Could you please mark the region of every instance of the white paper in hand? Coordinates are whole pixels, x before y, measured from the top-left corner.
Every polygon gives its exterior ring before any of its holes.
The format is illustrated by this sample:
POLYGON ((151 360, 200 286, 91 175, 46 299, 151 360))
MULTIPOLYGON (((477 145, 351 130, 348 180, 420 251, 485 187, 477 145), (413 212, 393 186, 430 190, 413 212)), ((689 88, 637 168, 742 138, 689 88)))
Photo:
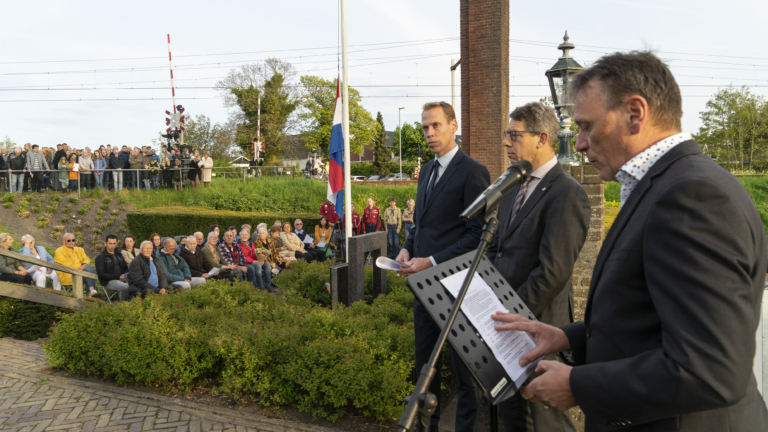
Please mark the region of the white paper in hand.
MULTIPOLYGON (((538 359, 524 368, 519 365, 520 358, 535 347, 535 343, 527 333, 518 331, 496 331, 494 326, 503 323, 491 320, 491 315, 498 311, 508 312, 493 291, 476 272, 461 306, 461 310, 470 322, 477 330, 497 359, 519 388, 534 370, 538 362, 538 359)), ((466 277, 468 270, 464 270, 441 280, 442 285, 456 298, 466 277)))
POLYGON ((394 260, 384 257, 378 257, 376 261, 376 266, 382 269, 394 271, 400 271, 402 268, 409 267, 411 266, 406 264, 406 263, 394 260))

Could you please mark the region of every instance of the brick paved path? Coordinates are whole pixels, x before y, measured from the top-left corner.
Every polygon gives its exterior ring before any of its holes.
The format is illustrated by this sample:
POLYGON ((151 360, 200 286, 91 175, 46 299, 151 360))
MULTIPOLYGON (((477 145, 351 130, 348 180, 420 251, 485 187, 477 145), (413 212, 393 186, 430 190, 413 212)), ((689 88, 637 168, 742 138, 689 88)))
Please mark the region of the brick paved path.
POLYGON ((26 342, 5 338, 0 340, 0 431, 38 432, 45 431, 85 431, 89 432, 106 431, 167 431, 190 432, 218 430, 235 432, 256 431, 300 431, 323 432, 331 430, 320 427, 236 412, 228 409, 212 408, 167 397, 134 391, 110 385, 81 381, 35 372, 49 370, 38 342, 26 342))

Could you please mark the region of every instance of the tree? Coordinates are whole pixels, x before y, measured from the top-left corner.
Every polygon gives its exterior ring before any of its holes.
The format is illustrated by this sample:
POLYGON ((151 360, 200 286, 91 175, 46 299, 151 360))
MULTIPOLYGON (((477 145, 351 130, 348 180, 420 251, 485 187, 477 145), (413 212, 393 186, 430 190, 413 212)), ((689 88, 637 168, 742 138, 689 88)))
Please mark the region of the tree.
MULTIPOLYGON (((434 155, 430 151, 423 133, 421 122, 415 122, 411 124, 406 123, 402 125, 402 156, 404 161, 416 161, 418 157, 422 157, 422 162, 428 161, 432 159, 434 155)), ((395 129, 392 147, 393 151, 398 152, 400 143, 400 125, 395 129)))
MULTIPOLYGON (((284 82, 289 83, 293 81, 297 74, 295 68, 291 63, 275 58, 268 58, 261 63, 241 65, 240 69, 230 70, 225 78, 218 82, 215 87, 220 93, 224 100, 225 107, 230 108, 239 108, 237 98, 232 91, 233 89, 262 88, 266 82, 276 74, 282 75, 284 82)), ((291 96, 295 96, 295 89, 286 87, 286 90, 291 92, 291 96)))
MULTIPOLYGON (((299 117, 305 144, 309 149, 327 155, 330 142, 336 96, 336 79, 331 81, 315 76, 301 76, 300 83, 302 88, 301 92, 302 110, 299 117)), ((379 133, 379 126, 373 119, 370 113, 360 105, 361 97, 357 90, 349 87, 349 95, 350 149, 352 153, 361 154, 363 145, 369 145, 379 133)))
POLYGON ((707 102, 705 110, 699 114, 703 124, 695 136, 696 140, 704 146, 705 153, 711 156, 721 165, 728 169, 733 170, 755 169, 760 170, 765 169, 764 157, 768 146, 768 106, 762 96, 753 95, 745 86, 739 89, 730 87, 720 90, 707 102))
POLYGON ((190 119, 186 126, 186 130, 184 134, 184 142, 190 145, 201 153, 208 152, 212 159, 219 160, 233 157, 235 153, 235 128, 231 123, 222 125, 217 123, 212 126, 209 118, 204 115, 197 115, 194 119, 190 119))
POLYGON ((383 117, 380 111, 378 112, 376 121, 378 125, 378 133, 374 141, 374 152, 373 173, 380 175, 385 175, 389 174, 389 162, 391 159, 391 153, 390 149, 386 147, 387 133, 384 126, 383 117))
POLYGON ((281 157, 284 150, 284 143, 290 117, 297 108, 299 103, 284 83, 284 78, 281 73, 275 72, 273 76, 265 82, 261 90, 251 86, 244 89, 234 88, 230 91, 236 98, 237 104, 244 116, 244 121, 238 125, 236 141, 246 154, 252 154, 252 142, 257 138, 258 118, 258 94, 261 93, 261 138, 264 142, 265 158, 268 164, 275 164, 281 157))
POLYGON ((17 145, 16 144, 16 143, 11 140, 9 136, 6 135, 4 139, 0 142, 0 147, 8 149, 10 149, 17 145))

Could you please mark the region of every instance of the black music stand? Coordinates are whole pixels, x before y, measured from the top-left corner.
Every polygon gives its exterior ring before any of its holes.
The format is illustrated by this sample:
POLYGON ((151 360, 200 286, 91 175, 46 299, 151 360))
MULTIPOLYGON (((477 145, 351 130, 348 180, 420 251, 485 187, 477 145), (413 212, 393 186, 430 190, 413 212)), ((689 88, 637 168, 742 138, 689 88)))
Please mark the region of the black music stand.
MULTIPOLYGON (((479 333, 460 310, 448 336, 449 342, 460 356, 487 399, 494 405, 514 395, 518 390, 513 378, 508 375, 479 334, 479 333)), ((427 310, 438 327, 443 327, 453 306, 454 296, 441 284, 440 280, 469 268, 477 251, 473 251, 434 267, 415 274, 406 279, 406 283, 416 297, 427 310)), ((503 306, 513 313, 519 314, 531 320, 537 320, 512 288, 484 255, 477 269, 477 273, 489 285, 501 302, 503 306)))

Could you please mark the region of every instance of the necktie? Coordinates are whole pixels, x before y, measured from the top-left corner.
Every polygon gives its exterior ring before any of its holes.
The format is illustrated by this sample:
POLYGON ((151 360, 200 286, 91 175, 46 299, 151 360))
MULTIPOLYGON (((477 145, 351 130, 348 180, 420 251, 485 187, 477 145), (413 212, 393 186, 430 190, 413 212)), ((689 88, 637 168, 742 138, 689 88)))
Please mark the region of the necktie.
POLYGON ((438 160, 436 158, 433 168, 431 177, 430 182, 428 185, 425 202, 429 200, 432 191, 437 180, 437 176, 439 171, 440 166, 441 166, 438 160))
POLYGON ((529 177, 521 186, 517 195, 514 203, 513 208, 509 222, 510 225, 523 205, 525 198, 527 194, 527 190, 531 177, 529 177))

